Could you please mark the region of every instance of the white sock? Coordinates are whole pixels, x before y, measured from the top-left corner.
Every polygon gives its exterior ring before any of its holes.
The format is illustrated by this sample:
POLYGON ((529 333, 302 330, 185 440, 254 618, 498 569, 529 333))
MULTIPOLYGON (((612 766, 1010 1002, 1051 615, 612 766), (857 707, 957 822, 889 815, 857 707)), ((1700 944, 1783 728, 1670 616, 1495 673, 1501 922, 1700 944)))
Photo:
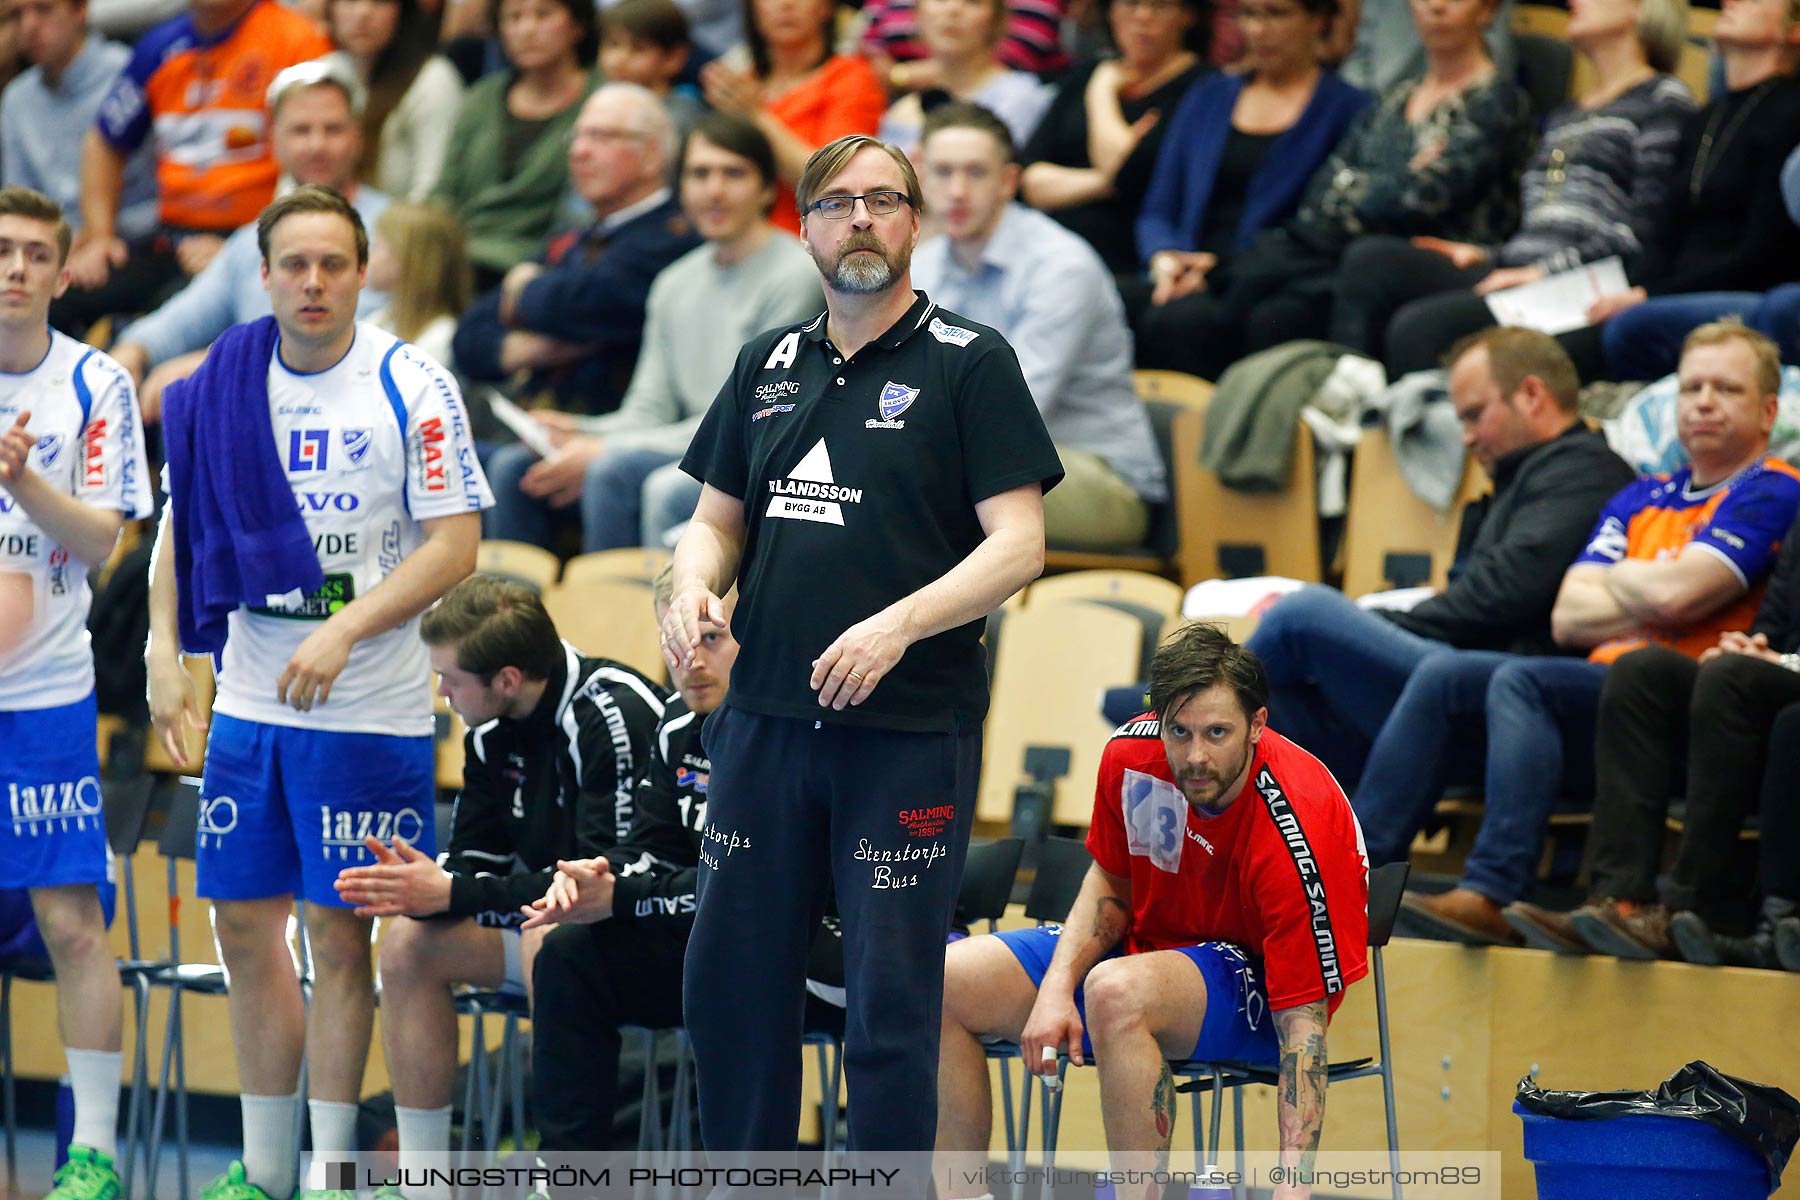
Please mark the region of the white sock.
POLYGON ((288 1095, 241 1095, 244 1135, 244 1162, 247 1181, 261 1188, 271 1196, 278 1198, 291 1196, 296 1188, 298 1170, 296 1136, 296 1120, 300 1098, 297 1093, 288 1095))
POLYGON ((353 1155, 357 1150, 356 1123, 358 1107, 355 1103, 318 1100, 308 1100, 313 1153, 315 1157, 330 1154, 353 1155))
POLYGON ((452 1105, 446 1105, 440 1108, 425 1109, 396 1106, 397 1130, 401 1152, 441 1152, 450 1149, 450 1133, 452 1121, 452 1105))
MULTIPOLYGON (((445 1169, 450 1165, 450 1134, 453 1106, 446 1105, 440 1108, 428 1109, 395 1107, 401 1167, 408 1170, 445 1169)), ((424 1186, 409 1184, 405 1190, 409 1200, 451 1200, 448 1187, 432 1185, 424 1186)))
POLYGON ((122 1052, 65 1049, 75 1106, 75 1122, 72 1142, 89 1147, 109 1157, 116 1157, 116 1132, 119 1104, 122 1052))

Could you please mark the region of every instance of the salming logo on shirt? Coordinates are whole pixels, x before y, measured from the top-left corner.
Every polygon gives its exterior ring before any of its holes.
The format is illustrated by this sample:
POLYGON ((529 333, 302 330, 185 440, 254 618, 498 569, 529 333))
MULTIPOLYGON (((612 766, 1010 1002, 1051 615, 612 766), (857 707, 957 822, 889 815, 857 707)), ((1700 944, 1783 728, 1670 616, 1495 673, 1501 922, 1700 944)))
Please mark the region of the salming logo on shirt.
POLYGON ((1329 913, 1323 876, 1310 844, 1289 800, 1271 772, 1264 766, 1256 776, 1255 787, 1264 800, 1275 826, 1292 858, 1300 879, 1304 896, 1311 909, 1311 932, 1318 955, 1321 976, 1327 996, 1343 991, 1345 986, 1337 945, 1329 913))
POLYGON ((860 504, 863 498, 863 489, 840 486, 835 480, 825 439, 821 437, 786 477, 768 480, 768 486, 772 495, 766 516, 802 520, 844 526, 843 504, 860 504))

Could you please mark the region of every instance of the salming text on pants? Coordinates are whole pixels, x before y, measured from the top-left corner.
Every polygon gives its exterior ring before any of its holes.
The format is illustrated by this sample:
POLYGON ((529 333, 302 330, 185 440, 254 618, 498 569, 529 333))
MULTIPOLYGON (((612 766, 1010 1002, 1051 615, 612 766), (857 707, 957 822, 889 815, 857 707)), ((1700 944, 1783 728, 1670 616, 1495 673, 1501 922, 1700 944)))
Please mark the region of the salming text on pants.
POLYGON ((1709 908, 1728 900, 1733 843, 1759 792, 1775 717, 1785 706, 1800 700, 1800 675, 1754 656, 1726 654, 1704 664, 1658 645, 1624 655, 1612 666, 1603 694, 1596 747, 1598 786, 1591 836, 1593 893, 1641 902, 1655 899, 1669 798, 1685 793, 1687 809, 1681 848, 1662 899, 1676 909, 1709 908), (1685 752, 1685 785, 1680 771, 1685 752))
POLYGON ((620 1026, 629 1023, 660 1029, 681 1024, 681 984, 686 928, 615 918, 591 924, 557 927, 545 939, 533 967, 534 1007, 532 1046, 533 1107, 544 1150, 565 1152, 609 1150, 618 1098, 620 1026))
POLYGON ((850 1100, 848 1148, 853 1151, 920 1151, 932 1149, 945 937, 952 918, 974 806, 980 756, 979 731, 916 733, 758 715, 727 704, 709 716, 701 736, 712 766, 699 884, 699 908, 688 950, 684 1010, 697 1061, 702 1137, 710 1152, 793 1150, 801 1096, 801 1042, 806 962, 831 888, 842 919, 847 1003, 844 1063, 850 1100))

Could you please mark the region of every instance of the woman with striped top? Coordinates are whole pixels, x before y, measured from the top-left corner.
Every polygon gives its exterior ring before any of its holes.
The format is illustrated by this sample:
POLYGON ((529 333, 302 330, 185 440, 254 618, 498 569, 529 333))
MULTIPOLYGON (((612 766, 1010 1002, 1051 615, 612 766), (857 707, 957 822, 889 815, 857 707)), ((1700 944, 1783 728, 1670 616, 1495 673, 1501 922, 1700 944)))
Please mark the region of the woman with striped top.
POLYGON ((1573 0, 1567 38, 1594 67, 1595 84, 1587 93, 1553 111, 1521 184, 1523 215, 1516 234, 1496 246, 1431 238, 1366 237, 1354 244, 1343 258, 1332 339, 1385 359, 1391 376, 1437 366, 1441 356, 1459 337, 1494 323, 1484 296, 1609 256, 1635 257, 1643 251, 1666 206, 1680 132, 1695 103, 1687 87, 1668 73, 1678 62, 1687 22, 1687 0, 1573 0))

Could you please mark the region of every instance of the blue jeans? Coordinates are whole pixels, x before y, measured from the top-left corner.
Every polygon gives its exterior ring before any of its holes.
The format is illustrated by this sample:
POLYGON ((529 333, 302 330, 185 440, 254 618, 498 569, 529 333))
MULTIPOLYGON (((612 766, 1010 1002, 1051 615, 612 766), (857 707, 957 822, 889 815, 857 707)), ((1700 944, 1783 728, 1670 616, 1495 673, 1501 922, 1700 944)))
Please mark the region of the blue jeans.
POLYGON ((494 449, 485 466, 495 503, 485 516, 484 537, 523 542, 550 549, 557 529, 572 523, 573 509, 554 509, 543 501, 523 493, 520 484, 523 476, 538 460, 538 456, 521 443, 514 443, 494 449))
POLYGON ((1800 284, 1786 284, 1767 292, 1713 292, 1655 297, 1612 318, 1601 327, 1608 374, 1617 379, 1654 381, 1677 370, 1682 345, 1688 334, 1701 325, 1730 314, 1740 314, 1749 326, 1776 341, 1783 362, 1800 362, 1800 284))
POLYGON ((1491 651, 1453 651, 1430 656, 1411 674, 1372 747, 1353 800, 1372 866, 1406 859, 1413 836, 1425 825, 1447 786, 1479 783, 1486 749, 1486 709, 1488 686, 1496 671, 1514 656, 1491 651))
POLYGON ((670 534, 685 525, 692 517, 702 491, 701 483, 681 471, 678 461, 672 461, 650 473, 642 488, 641 544, 650 547, 671 547, 670 534))
POLYGON ((1488 689, 1486 794, 1482 826, 1465 866, 1463 885, 1502 905, 1523 897, 1535 874, 1545 830, 1559 799, 1590 807, 1594 794, 1594 753, 1600 697, 1609 666, 1568 657, 1525 657, 1512 660, 1495 672, 1488 689))
POLYGON ((1448 645, 1410 632, 1376 614, 1361 609, 1335 589, 1311 585, 1278 601, 1263 618, 1247 644, 1261 659, 1270 686, 1269 725, 1320 758, 1346 788, 1353 788, 1363 771, 1364 762, 1413 672, 1430 656, 1452 652, 1448 645))
POLYGON ((555 508, 542 499, 525 494, 520 484, 525 474, 539 458, 522 444, 511 444, 493 452, 487 472, 496 502, 488 517, 487 537, 531 543, 551 550, 558 530, 579 521, 582 528, 582 550, 587 552, 640 545, 645 480, 679 456, 657 450, 604 451, 587 464, 580 505, 555 508))
POLYGON ((1447 786, 1485 780, 1485 812, 1461 883, 1497 903, 1507 904, 1523 895, 1533 876, 1548 819, 1561 797, 1592 800, 1595 726, 1606 666, 1572 658, 1524 657, 1484 651, 1465 651, 1431 657, 1413 675, 1375 745, 1354 801, 1373 865, 1402 859, 1447 786))
POLYGON ((629 449, 617 451, 604 451, 587 465, 581 504, 584 553, 649 544, 641 539, 646 481, 662 468, 677 460, 679 456, 662 450, 629 449))

